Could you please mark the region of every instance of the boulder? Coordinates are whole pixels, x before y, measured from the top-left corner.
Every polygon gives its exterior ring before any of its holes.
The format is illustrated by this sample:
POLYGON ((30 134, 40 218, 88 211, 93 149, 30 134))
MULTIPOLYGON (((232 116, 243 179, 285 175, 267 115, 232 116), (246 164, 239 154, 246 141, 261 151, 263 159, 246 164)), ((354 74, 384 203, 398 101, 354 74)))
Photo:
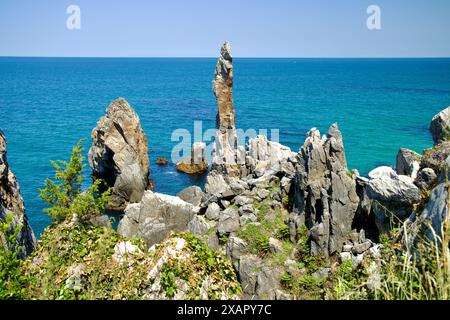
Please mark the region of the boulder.
POLYGON ((139 203, 130 204, 126 207, 124 216, 120 222, 118 228, 118 233, 126 237, 133 238, 141 238, 145 239, 148 245, 159 243, 167 237, 171 231, 179 232, 186 231, 189 223, 194 216, 195 212, 193 205, 177 197, 171 196, 150 191, 145 191, 144 195, 139 203))
POLYGON ((417 176, 414 182, 417 187, 422 190, 429 190, 437 180, 437 176, 434 170, 430 168, 424 168, 418 172, 417 176))
POLYGON ((345 241, 351 231, 352 222, 359 204, 355 180, 347 174, 347 166, 342 137, 337 125, 333 124, 330 128, 326 137, 322 139, 318 130, 314 128, 308 132, 305 142, 299 153, 299 158, 293 183, 294 191, 294 207, 290 217, 290 231, 292 241, 297 238, 298 229, 302 226, 306 226, 309 231, 311 242, 311 254, 316 255, 322 255, 327 256, 335 252, 340 252, 345 241))
POLYGON ((197 235, 201 236, 206 234, 209 230, 210 229, 214 227, 214 223, 209 222, 202 216, 198 215, 194 215, 192 219, 188 224, 188 231, 196 235, 197 235))
POLYGON ((211 171, 207 176, 205 186, 205 192, 209 194, 213 195, 219 198, 226 198, 234 196, 236 194, 232 190, 226 178, 223 174, 216 171, 211 171))
POLYGON ((437 144, 441 143, 446 140, 449 133, 450 127, 450 107, 447 107, 447 108, 443 110, 432 118, 429 129, 434 140, 435 144, 437 144))
POLYGON ((177 194, 178 197, 187 202, 192 204, 193 206, 198 207, 202 202, 202 200, 204 196, 204 194, 201 188, 197 186, 191 186, 184 189, 177 194))
POLYGON ((168 159, 167 159, 163 157, 158 157, 156 160, 156 164, 163 166, 169 165, 167 164, 169 163, 168 159))
POLYGON ((6 236, 13 231, 16 226, 20 225, 21 229, 17 236, 15 245, 22 247, 20 251, 18 251, 19 258, 24 258, 30 254, 36 245, 36 240, 32 228, 29 224, 20 190, 19 184, 14 174, 10 168, 7 159, 7 143, 3 133, 0 129, 0 222, 6 222, 6 216, 12 214, 12 219, 10 229, 4 235, 0 229, 0 245, 6 245, 6 236))
POLYGON ((405 220, 412 212, 413 205, 420 202, 420 190, 414 183, 414 181, 411 177, 403 175, 398 175, 392 168, 386 167, 381 167, 369 172, 370 181, 367 185, 367 193, 372 202, 372 209, 375 215, 375 222, 380 233, 384 233, 388 232, 391 219, 405 220), (391 216, 395 215, 396 219, 391 216))
POLYGON ((112 192, 107 209, 120 211, 124 209, 128 203, 135 203, 140 201, 145 190, 152 187, 149 177, 149 166, 147 138, 142 128, 138 115, 124 99, 120 98, 111 103, 106 110, 106 116, 101 118, 92 132, 92 145, 89 151, 89 162, 92 169, 92 175, 93 179, 102 179, 105 183, 107 187, 112 187, 112 192))
POLYGON ((205 213, 205 215, 208 219, 216 221, 219 220, 220 212, 221 214, 221 209, 219 205, 215 202, 211 202, 213 203, 209 204, 205 213))
POLYGON ((396 162, 396 170, 397 174, 410 176, 411 178, 415 179, 420 168, 420 164, 421 156, 417 153, 411 150, 402 148, 398 151, 396 162))
POLYGON ((233 207, 228 207, 228 208, 224 210, 221 214, 219 218, 218 225, 218 230, 219 236, 229 235, 232 232, 238 231, 240 226, 239 218, 239 214, 237 209, 233 207))
POLYGON ((249 154, 247 160, 246 159, 249 168, 249 172, 253 173, 257 177, 263 176, 265 172, 270 170, 275 173, 280 172, 287 176, 294 177, 295 169, 294 165, 291 161, 296 155, 291 149, 276 142, 268 141, 266 136, 258 135, 257 137, 249 140, 248 149, 249 147, 249 154))
POLYGON ((203 173, 208 170, 208 165, 205 152, 206 148, 206 143, 197 142, 193 144, 192 149, 191 155, 176 164, 177 170, 188 174, 199 174, 203 173))

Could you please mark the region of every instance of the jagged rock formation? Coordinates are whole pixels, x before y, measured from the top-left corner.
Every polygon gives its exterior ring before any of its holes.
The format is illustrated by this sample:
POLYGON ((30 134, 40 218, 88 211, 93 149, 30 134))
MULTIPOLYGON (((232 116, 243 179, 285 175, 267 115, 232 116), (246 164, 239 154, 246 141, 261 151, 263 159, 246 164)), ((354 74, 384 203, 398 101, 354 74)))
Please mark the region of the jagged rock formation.
POLYGON ((218 108, 218 112, 216 118, 216 126, 217 132, 212 158, 212 167, 217 170, 224 172, 231 176, 239 177, 240 174, 239 169, 237 155, 237 139, 235 127, 235 115, 233 97, 233 68, 230 42, 225 42, 221 49, 221 54, 217 63, 214 77, 212 84, 213 92, 217 100, 218 108))
POLYGON ((429 128, 435 143, 436 144, 442 143, 443 141, 447 140, 449 134, 450 126, 450 107, 448 107, 433 117, 429 128))
POLYGON ((195 142, 192 147, 191 155, 176 164, 177 170, 188 174, 200 174, 205 172, 208 168, 208 164, 206 158, 206 144, 201 142, 195 142))
POLYGON ((190 203, 184 201, 177 197, 167 195, 153 192, 149 190, 144 193, 140 202, 130 204, 126 207, 124 216, 120 222, 118 228, 118 233, 126 237, 135 238, 141 238, 145 239, 148 245, 159 243, 165 239, 171 231, 175 231, 179 232, 186 231, 188 225, 195 213, 194 206, 190 203))
MULTIPOLYGON (((18 234, 16 244, 22 248, 18 253, 21 258, 28 256, 34 248, 36 244, 36 240, 26 214, 22 197, 20 192, 20 188, 17 180, 10 168, 7 161, 7 143, 3 133, 0 129, 0 221, 5 223, 7 215, 12 214, 13 216, 11 228, 10 232, 18 225, 22 226, 21 230, 18 234)), ((0 245, 6 245, 5 238, 6 235, 0 231, 0 245)))
POLYGON ((139 202, 145 190, 152 187, 149 177, 149 166, 147 138, 142 128, 138 115, 124 99, 120 98, 111 103, 106 110, 106 116, 101 118, 92 132, 91 136, 93 141, 89 153, 89 162, 93 170, 92 175, 94 179, 103 179, 108 187, 112 187, 111 199, 109 205, 109 209, 119 211, 124 209, 128 203, 139 202))
POLYGON ((358 206, 359 200, 356 191, 356 181, 348 175, 342 136, 336 124, 330 127, 326 139, 322 139, 318 130, 314 128, 308 132, 305 142, 299 153, 299 161, 296 169, 295 182, 294 209, 291 215, 291 238, 296 240, 299 227, 304 225, 308 228, 311 239, 311 254, 316 255, 322 255, 327 256, 335 252, 339 252, 346 238, 352 229, 352 222, 358 206))

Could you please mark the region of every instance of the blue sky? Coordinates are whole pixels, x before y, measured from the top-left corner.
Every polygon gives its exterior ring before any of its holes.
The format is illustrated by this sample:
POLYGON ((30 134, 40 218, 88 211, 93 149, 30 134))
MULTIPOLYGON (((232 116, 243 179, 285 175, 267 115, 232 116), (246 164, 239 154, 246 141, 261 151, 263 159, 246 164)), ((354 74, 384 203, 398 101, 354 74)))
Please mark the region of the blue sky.
POLYGON ((204 0, 127 0, 0 0, 0 56, 53 56, 198 57, 215 57, 222 42, 227 39, 232 43, 234 56, 244 57, 450 57, 450 0, 302 0, 230 0, 226 1, 204 0), (66 8, 73 3, 81 8, 81 30, 67 30, 66 25, 67 15, 66 8), (371 3, 381 7, 381 30, 368 30, 366 26, 367 15, 366 10, 371 3))

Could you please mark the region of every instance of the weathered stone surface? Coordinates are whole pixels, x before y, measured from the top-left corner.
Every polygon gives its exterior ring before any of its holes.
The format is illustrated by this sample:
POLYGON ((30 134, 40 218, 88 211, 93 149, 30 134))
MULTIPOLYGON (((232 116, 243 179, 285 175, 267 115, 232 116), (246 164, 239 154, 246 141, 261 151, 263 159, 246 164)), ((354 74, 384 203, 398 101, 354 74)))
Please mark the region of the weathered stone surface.
POLYGON ((271 253, 278 253, 283 251, 282 243, 278 239, 271 237, 269 239, 269 249, 271 253))
POLYGON ((402 148, 398 151, 396 162, 396 170, 397 174, 410 176, 413 179, 415 179, 420 168, 420 164, 421 156, 417 153, 411 150, 402 148))
POLYGON ((227 242, 226 247, 226 254, 229 260, 233 262, 234 263, 235 261, 240 259, 240 257, 248 253, 248 248, 247 250, 248 245, 246 241, 242 239, 235 236, 230 236, 230 237, 227 242))
MULTIPOLYGON (((7 143, 3 133, 0 129, 0 222, 5 222, 6 216, 12 213, 13 217, 10 227, 12 228, 7 233, 11 232, 16 226, 21 225, 22 227, 16 239, 16 244, 22 248, 18 253, 20 258, 24 258, 29 255, 36 245, 36 240, 30 224, 29 224, 20 190, 19 184, 14 174, 11 170, 7 161, 7 143)), ((0 231, 0 245, 6 245, 5 238, 6 235, 0 231)))
POLYGON ((237 209, 233 207, 228 207, 228 208, 224 210, 221 214, 219 218, 218 226, 218 230, 219 236, 227 235, 238 230, 240 226, 239 218, 239 214, 237 209))
POLYGON ((433 169, 429 168, 425 168, 419 171, 415 181, 413 182, 422 190, 429 190, 437 180, 437 176, 433 169))
POLYGON ((295 158, 296 154, 287 147, 272 141, 268 141, 266 136, 259 135, 255 138, 249 140, 249 154, 247 160, 248 171, 253 173, 257 177, 263 176, 265 172, 270 171, 275 172, 273 173, 281 172, 287 176, 293 177, 295 173, 295 168, 291 160, 295 158))
POLYGON ((181 232, 187 230, 188 224, 193 218, 195 213, 193 205, 177 197, 146 191, 143 196, 141 201, 138 203, 129 204, 125 210, 125 214, 118 226, 118 233, 126 237, 137 238, 144 238, 149 245, 162 242, 171 231, 181 232))
POLYGON ((438 185, 431 192, 428 202, 422 212, 419 212, 412 215, 409 220, 405 222, 407 227, 408 232, 406 234, 403 239, 406 247, 410 248, 414 247, 419 237, 425 237, 435 242, 435 234, 440 238, 442 237, 442 231, 443 223, 448 217, 449 200, 448 187, 448 180, 450 176, 446 168, 450 168, 450 156, 446 162, 442 170, 438 185), (445 177, 447 173, 449 176, 445 177))
POLYGON ((205 188, 205 192, 209 194, 211 194, 218 197, 219 198, 223 198, 227 197, 234 196, 234 193, 231 188, 229 184, 226 180, 223 174, 220 173, 216 171, 211 171, 208 175, 206 179, 205 188))
POLYGON ((429 129, 432 135, 435 144, 438 144, 446 140, 449 133, 450 127, 450 107, 448 107, 432 118, 429 129))
POLYGON ((399 219, 404 221, 412 212, 412 206, 420 201, 420 190, 414 183, 413 179, 409 176, 399 175, 391 168, 387 167, 380 167, 369 173, 370 180, 367 186, 367 192, 369 197, 372 201, 372 209, 375 215, 375 222, 380 233, 385 233, 389 231, 389 226, 392 213, 399 219))
POLYGON ((240 169, 238 164, 237 149, 237 139, 235 127, 235 115, 233 97, 233 68, 230 42, 226 42, 222 45, 220 56, 217 62, 214 78, 212 82, 212 86, 214 94, 217 100, 218 110, 216 121, 217 134, 213 150, 212 161, 212 167, 220 172, 226 173, 231 176, 240 177, 240 169))
POLYGON ((205 152, 206 150, 206 144, 201 142, 195 142, 192 147, 191 155, 176 164, 177 170, 188 174, 199 174, 203 173, 208 169, 208 165, 205 152))
POLYGON ((187 202, 190 203, 196 207, 200 205, 204 196, 204 194, 201 188, 197 186, 191 186, 184 189, 177 194, 178 197, 187 202))
POLYGON ((142 128, 139 118, 137 114, 124 99, 120 98, 111 103, 106 111, 106 116, 101 118, 92 132, 91 136, 93 142, 89 152, 89 162, 93 170, 92 175, 94 179, 103 179, 108 187, 112 187, 111 200, 109 204, 109 209, 116 210, 123 210, 128 203, 132 203, 139 202, 145 190, 151 186, 151 181, 149 178, 149 166, 147 138, 142 128))
POLYGON ((216 202, 211 202, 213 203, 209 204, 205 213, 205 215, 208 219, 217 221, 219 218, 221 212, 221 208, 220 207, 216 202))
POLYGON ((439 173, 442 165, 450 154, 450 141, 445 141, 429 149, 425 150, 421 162, 421 168, 432 168, 437 175, 439 173))
POLYGON ((198 215, 194 215, 192 219, 188 224, 188 231, 194 234, 199 236, 203 235, 207 233, 209 229, 214 227, 214 223, 206 221, 206 219, 202 216, 198 215))
POLYGON ((326 256, 330 254, 341 250, 344 242, 351 230, 353 218, 358 207, 359 199, 356 192, 356 183, 347 173, 347 167, 344 150, 342 136, 336 124, 330 127, 326 139, 321 139, 319 131, 315 128, 308 132, 305 142, 299 153, 299 158, 294 183, 295 190, 294 199, 294 209, 290 219, 291 238, 295 239, 299 228, 304 225, 308 228, 311 240, 311 253, 315 255, 321 254, 326 256))

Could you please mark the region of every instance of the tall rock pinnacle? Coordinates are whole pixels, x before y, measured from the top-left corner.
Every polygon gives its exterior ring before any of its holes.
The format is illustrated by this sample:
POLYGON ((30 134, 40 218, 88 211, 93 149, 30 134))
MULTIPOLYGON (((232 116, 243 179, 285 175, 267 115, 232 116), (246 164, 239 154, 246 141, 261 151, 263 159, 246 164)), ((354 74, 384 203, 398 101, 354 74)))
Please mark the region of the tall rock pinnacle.
POLYGON ((232 176, 239 176, 239 167, 237 164, 238 155, 237 157, 237 139, 235 125, 235 115, 233 99, 233 68, 230 42, 225 42, 222 47, 220 56, 217 63, 214 77, 212 84, 214 94, 217 100, 218 108, 218 112, 216 118, 216 126, 217 132, 215 148, 213 152, 212 168, 226 173, 232 176))

